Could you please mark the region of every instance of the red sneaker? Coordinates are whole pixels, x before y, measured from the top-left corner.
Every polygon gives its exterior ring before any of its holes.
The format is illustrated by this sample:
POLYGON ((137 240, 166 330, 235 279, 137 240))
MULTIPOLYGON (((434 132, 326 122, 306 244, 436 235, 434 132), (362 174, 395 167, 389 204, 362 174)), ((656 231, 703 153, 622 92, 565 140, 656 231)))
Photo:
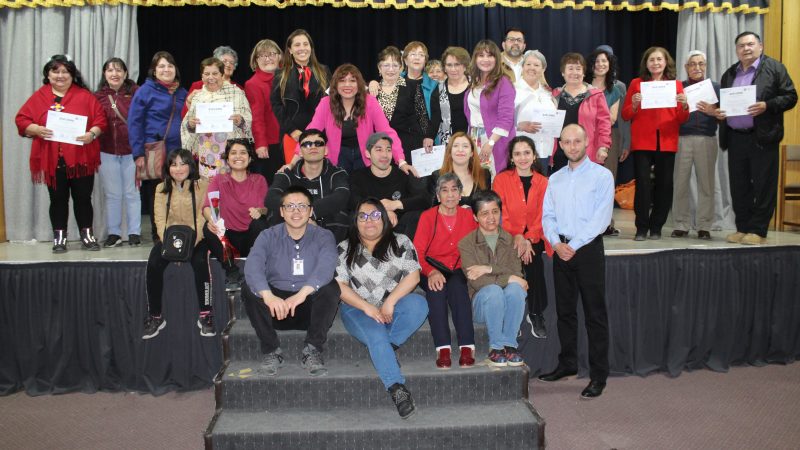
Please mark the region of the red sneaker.
POLYGON ((451 369, 451 351, 449 347, 438 350, 438 356, 436 362, 436 367, 440 369, 451 369))
POLYGON ((474 352, 472 348, 464 346, 460 348, 460 354, 459 363, 460 367, 465 368, 474 366, 475 361, 474 356, 474 352))

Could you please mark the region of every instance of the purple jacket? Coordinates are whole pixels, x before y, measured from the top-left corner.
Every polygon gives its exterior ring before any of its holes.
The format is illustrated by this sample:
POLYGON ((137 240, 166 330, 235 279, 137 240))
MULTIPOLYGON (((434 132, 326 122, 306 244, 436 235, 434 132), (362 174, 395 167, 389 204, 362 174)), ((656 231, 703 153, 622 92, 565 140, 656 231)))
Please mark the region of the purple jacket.
MULTIPOLYGON (((507 77, 503 76, 498 83, 497 87, 487 96, 482 94, 480 98, 480 110, 486 132, 490 136, 493 130, 499 129, 505 131, 507 135, 498 140, 494 146, 493 150, 496 172, 499 173, 507 167, 508 157, 508 142, 516 136, 514 117, 514 103, 516 92, 512 83, 507 77)), ((469 89, 464 97, 464 110, 469 124, 471 115, 468 103, 468 98, 471 94, 469 89)))

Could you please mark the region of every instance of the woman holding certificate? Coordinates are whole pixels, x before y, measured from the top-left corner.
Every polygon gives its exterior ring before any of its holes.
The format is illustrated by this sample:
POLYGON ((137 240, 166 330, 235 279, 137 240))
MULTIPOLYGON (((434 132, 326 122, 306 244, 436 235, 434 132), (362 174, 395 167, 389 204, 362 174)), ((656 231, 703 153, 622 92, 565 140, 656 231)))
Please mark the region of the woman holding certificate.
POLYGON ((228 139, 241 138, 252 138, 250 127, 252 117, 250 107, 243 91, 231 84, 223 82, 224 64, 214 57, 204 59, 201 63, 201 74, 203 82, 203 88, 195 94, 188 112, 181 125, 181 140, 184 148, 191 150, 198 160, 200 176, 207 180, 220 173, 224 173, 229 170, 222 156, 228 139))
POLYGON ((107 121, 101 105, 86 87, 74 62, 67 55, 54 55, 43 67, 43 86, 28 99, 18 112, 15 119, 19 134, 33 139, 30 157, 30 168, 33 182, 47 184, 50 200, 49 215, 54 234, 53 253, 67 252, 67 229, 69 200, 72 196, 74 215, 80 230, 82 249, 97 251, 101 249, 92 232, 93 210, 91 199, 95 175, 100 164, 100 153, 97 138, 107 127, 107 121))
MULTIPOLYGON (((542 124, 536 121, 533 116, 537 110, 556 110, 557 106, 556 102, 552 95, 552 91, 546 81, 544 75, 547 65, 544 55, 537 50, 528 50, 523 56, 522 61, 523 65, 521 78, 515 82, 516 93, 515 102, 515 116, 518 135, 529 137, 535 144, 536 157, 547 162, 555 149, 555 138, 541 133, 542 124)), ((549 165, 545 164, 543 168, 545 175, 549 175, 549 165)))
POLYGON ((676 80, 676 70, 674 60, 666 49, 659 47, 650 47, 643 55, 640 66, 640 77, 632 80, 627 92, 622 111, 623 119, 631 121, 631 149, 634 155, 636 188, 634 202, 636 233, 634 240, 643 241, 648 237, 654 240, 661 239, 661 231, 671 208, 673 193, 673 174, 675 155, 678 149, 678 140, 680 124, 686 121, 689 115, 688 107, 681 82, 676 80), (651 167, 654 167, 655 182, 651 184, 651 167))

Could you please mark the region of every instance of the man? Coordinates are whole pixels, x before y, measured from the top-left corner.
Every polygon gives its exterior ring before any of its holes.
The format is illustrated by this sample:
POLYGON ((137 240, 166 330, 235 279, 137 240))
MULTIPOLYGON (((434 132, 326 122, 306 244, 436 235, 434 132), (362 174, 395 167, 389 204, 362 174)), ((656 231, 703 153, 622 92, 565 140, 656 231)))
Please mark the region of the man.
POLYGON ((756 102, 748 108, 748 115, 728 117, 723 110, 718 110, 717 118, 725 121, 721 124, 720 137, 720 147, 724 150, 729 150, 728 163, 732 203, 737 231, 727 237, 728 242, 749 245, 763 244, 767 235, 767 229, 776 205, 779 158, 778 146, 783 137, 783 113, 793 108, 797 102, 797 94, 792 81, 784 65, 764 54, 761 39, 756 33, 745 31, 735 38, 736 52, 739 62, 730 67, 721 77, 721 88, 756 85, 756 102))
POLYGON ((307 330, 305 345, 301 357, 302 366, 313 376, 323 375, 326 371, 322 357, 323 346, 337 310, 340 292, 334 273, 338 260, 336 244, 332 233, 324 228, 309 224, 309 219, 313 215, 312 196, 304 187, 293 186, 286 189, 281 196, 280 212, 284 222, 261 232, 250 252, 245 265, 246 285, 242 287, 243 299, 248 317, 261 342, 261 351, 265 354, 261 369, 267 375, 276 375, 283 361, 279 338, 275 330, 298 329, 307 330))
POLYGON ((346 238, 348 223, 347 205, 350 194, 348 176, 346 171, 333 165, 327 158, 327 138, 325 132, 309 128, 300 134, 299 141, 301 160, 291 169, 276 173, 273 182, 269 189, 265 202, 268 212, 267 219, 269 224, 273 225, 281 222, 281 215, 278 211, 283 193, 291 186, 302 186, 312 194, 313 214, 311 218, 314 223, 331 231, 337 242, 346 238))
POLYGON ((502 55, 503 63, 514 73, 515 81, 521 79, 523 66, 523 55, 526 47, 524 33, 519 28, 510 28, 506 31, 502 46, 503 50, 502 55))
POLYGON ((613 206, 614 184, 610 171, 604 167, 593 163, 586 157, 587 137, 585 129, 577 123, 565 126, 561 133, 560 145, 568 159, 568 164, 550 177, 544 200, 542 221, 545 237, 554 244, 553 269, 557 311, 557 326, 561 349, 557 368, 553 372, 539 376, 541 381, 552 382, 577 374, 577 301, 579 292, 582 300, 589 345, 590 384, 581 392, 581 398, 590 399, 602 395, 609 371, 608 356, 609 339, 605 298, 605 259, 602 235, 611 218, 613 206))
MULTIPOLYGON (((696 110, 690 113, 688 120, 681 125, 678 151, 675 158, 673 204, 674 230, 670 237, 679 238, 688 236, 691 227, 690 196, 689 187, 692 168, 694 168, 697 188, 696 224, 698 239, 711 240, 710 230, 714 220, 714 198, 717 151, 716 133, 717 129, 716 106, 700 100, 696 105, 696 110)), ((706 55, 702 51, 694 50, 689 52, 685 67, 689 79, 682 82, 684 88, 706 80, 706 55)), ((719 98, 719 84, 712 81, 713 88, 719 98)))
POLYGON ((352 210, 363 198, 372 197, 380 199, 387 211, 395 232, 405 234, 413 240, 417 222, 422 211, 431 206, 431 200, 424 182, 417 178, 407 174, 393 165, 392 160, 392 140, 386 133, 376 132, 369 137, 366 145, 367 155, 371 163, 370 167, 359 169, 350 176, 350 204, 352 210))

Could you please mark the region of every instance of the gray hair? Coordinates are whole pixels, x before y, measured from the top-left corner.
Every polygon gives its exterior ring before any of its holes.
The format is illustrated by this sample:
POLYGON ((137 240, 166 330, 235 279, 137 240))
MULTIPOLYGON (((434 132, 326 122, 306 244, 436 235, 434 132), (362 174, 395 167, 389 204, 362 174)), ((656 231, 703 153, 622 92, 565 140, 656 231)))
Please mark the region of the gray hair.
POLYGON ((536 57, 541 63, 544 71, 547 67, 547 62, 545 56, 538 50, 529 50, 524 53, 522 60, 524 64, 527 59, 531 57, 536 57))
POLYGON ((703 51, 697 50, 693 50, 688 53, 686 60, 687 64, 691 58, 697 56, 702 56, 705 62, 706 60, 707 62, 707 57, 705 53, 703 51))
POLYGON ((451 172, 447 172, 439 176, 436 182, 436 187, 435 191, 438 197, 438 195, 445 184, 453 181, 455 182, 459 192, 463 192, 463 185, 461 181, 455 173, 451 172))
POLYGON ((234 64, 237 65, 239 60, 237 52, 229 46, 220 46, 215 48, 213 52, 213 57, 221 60, 222 55, 231 55, 234 59, 234 64))

